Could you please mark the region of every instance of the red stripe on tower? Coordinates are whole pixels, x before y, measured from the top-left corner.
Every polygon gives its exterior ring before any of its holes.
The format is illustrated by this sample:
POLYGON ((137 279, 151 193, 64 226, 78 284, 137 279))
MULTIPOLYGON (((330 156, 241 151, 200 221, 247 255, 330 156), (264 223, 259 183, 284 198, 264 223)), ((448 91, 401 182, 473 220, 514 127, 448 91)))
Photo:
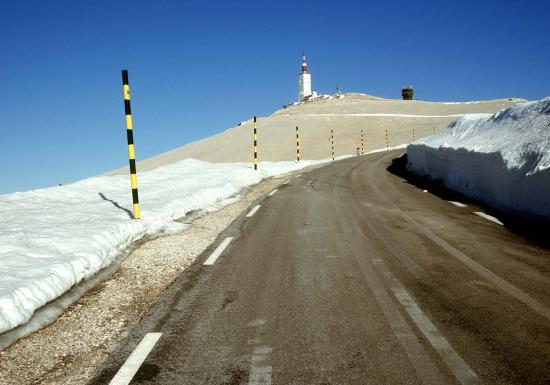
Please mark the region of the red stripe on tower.
POLYGON ((307 66, 305 52, 303 52, 302 65, 302 71, 303 73, 307 72, 307 66))

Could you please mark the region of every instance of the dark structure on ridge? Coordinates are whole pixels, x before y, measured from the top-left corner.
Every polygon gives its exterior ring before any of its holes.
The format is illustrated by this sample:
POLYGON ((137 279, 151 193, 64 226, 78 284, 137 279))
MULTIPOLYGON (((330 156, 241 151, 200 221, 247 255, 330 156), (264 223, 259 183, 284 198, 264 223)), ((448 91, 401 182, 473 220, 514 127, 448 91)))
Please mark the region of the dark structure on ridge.
POLYGON ((406 87, 402 88, 402 96, 403 100, 413 100, 413 89, 410 85, 409 87, 406 87))

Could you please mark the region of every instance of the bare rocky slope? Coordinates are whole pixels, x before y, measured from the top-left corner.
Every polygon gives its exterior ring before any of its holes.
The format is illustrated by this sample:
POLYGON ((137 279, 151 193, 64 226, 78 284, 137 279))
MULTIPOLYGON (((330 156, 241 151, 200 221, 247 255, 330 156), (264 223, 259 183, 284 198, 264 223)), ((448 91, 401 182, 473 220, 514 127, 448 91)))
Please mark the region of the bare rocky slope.
MULTIPOLYGON (((286 107, 266 117, 258 117, 258 149, 260 161, 292 160, 296 157, 295 127, 299 125, 301 144, 301 154, 303 159, 321 159, 331 157, 330 130, 334 129, 336 155, 355 154, 360 144, 360 132, 362 128, 365 133, 364 152, 386 146, 385 131, 388 130, 389 147, 410 142, 413 138, 413 129, 416 138, 427 136, 444 127, 461 115, 468 113, 491 113, 524 100, 515 98, 470 102, 430 102, 417 100, 407 101, 392 99, 385 99, 359 93, 349 93, 334 97, 324 97, 286 107)), ((193 158, 215 162, 243 162, 252 160, 252 118, 237 126, 229 128, 217 134, 145 160, 138 163, 138 171, 144 171, 187 158, 193 158)), ((122 173, 128 171, 125 167, 109 173, 122 173)))

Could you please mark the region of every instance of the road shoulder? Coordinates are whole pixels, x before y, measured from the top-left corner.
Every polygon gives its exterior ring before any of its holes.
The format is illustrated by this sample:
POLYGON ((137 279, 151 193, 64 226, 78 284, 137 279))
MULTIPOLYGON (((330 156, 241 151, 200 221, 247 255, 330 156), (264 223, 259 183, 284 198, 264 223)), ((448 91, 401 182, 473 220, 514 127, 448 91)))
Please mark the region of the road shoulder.
POLYGON ((284 181, 285 177, 267 179, 245 192, 243 198, 237 202, 194 220, 189 228, 181 233, 159 237, 138 247, 123 260, 117 272, 90 291, 67 309, 63 315, 50 325, 23 339, 0 353, 0 384, 85 384, 110 353, 147 312, 168 286, 215 240, 217 236, 254 202, 284 181))

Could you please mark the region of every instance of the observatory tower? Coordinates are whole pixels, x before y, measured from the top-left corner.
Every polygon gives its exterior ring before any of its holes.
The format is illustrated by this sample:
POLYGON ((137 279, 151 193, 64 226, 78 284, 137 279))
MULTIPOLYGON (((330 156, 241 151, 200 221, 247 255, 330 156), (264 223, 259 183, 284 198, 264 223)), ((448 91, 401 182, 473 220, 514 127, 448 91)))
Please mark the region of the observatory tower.
POLYGON ((302 101, 313 95, 312 94, 311 79, 311 74, 307 70, 307 65, 306 60, 305 53, 303 53, 301 72, 299 75, 299 101, 302 101))

